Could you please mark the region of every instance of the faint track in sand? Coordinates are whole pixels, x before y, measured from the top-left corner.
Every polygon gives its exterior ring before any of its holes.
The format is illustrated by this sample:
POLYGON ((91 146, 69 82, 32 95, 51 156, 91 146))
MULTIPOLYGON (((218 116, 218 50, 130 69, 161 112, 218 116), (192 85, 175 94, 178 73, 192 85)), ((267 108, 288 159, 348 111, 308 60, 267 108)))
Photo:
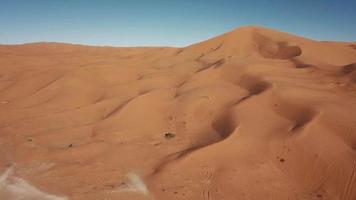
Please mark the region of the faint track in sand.
POLYGON ((204 178, 202 182, 203 185, 202 190, 202 194, 203 200, 211 200, 212 198, 211 186, 210 184, 212 180, 213 176, 214 169, 210 167, 211 168, 207 168, 207 170, 206 170, 204 178))

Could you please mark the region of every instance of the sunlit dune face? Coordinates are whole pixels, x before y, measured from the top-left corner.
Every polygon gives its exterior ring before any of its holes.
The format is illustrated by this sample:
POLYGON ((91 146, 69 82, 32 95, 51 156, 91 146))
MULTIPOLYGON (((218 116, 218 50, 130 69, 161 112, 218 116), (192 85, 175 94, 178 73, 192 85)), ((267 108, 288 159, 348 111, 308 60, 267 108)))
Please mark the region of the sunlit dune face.
POLYGON ((209 40, 183 48, 125 48, 97 47, 52 43, 0 46, 0 181, 0 200, 114 200, 118 199, 131 200, 151 199, 160 200, 212 199, 267 200, 300 200, 305 199, 322 200, 356 200, 356 76, 355 72, 356 52, 351 43, 320 42, 265 28, 253 26, 240 28, 209 40))

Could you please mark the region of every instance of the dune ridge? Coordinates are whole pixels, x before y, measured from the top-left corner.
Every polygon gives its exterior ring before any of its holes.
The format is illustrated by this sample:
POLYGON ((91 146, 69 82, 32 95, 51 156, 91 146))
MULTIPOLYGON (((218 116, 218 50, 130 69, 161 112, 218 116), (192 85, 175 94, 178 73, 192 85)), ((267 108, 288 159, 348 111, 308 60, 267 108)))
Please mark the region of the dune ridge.
POLYGON ((274 200, 278 199, 301 200, 312 199, 351 200, 356 198, 356 52, 354 43, 317 41, 258 26, 249 26, 240 28, 208 40, 182 48, 129 48, 99 47, 54 43, 42 43, 19 45, 0 45, 0 172, 4 173, 11 165, 16 172, 16 176, 49 193, 76 200, 105 199, 201 199, 205 200, 222 199, 274 200))

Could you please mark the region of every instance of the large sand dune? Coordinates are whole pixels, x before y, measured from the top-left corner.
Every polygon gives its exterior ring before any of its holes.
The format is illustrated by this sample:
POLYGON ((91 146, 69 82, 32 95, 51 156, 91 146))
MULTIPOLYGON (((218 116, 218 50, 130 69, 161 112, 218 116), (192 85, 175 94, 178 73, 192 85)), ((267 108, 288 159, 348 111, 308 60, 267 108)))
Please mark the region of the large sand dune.
POLYGON ((0 199, 58 199, 91 200, 107 199, 138 200, 144 199, 165 200, 185 199, 194 200, 311 200, 356 200, 356 43, 338 42, 320 42, 260 27, 243 27, 209 40, 183 48, 127 48, 95 47, 54 43, 43 43, 0 46, 0 175, 0 199))

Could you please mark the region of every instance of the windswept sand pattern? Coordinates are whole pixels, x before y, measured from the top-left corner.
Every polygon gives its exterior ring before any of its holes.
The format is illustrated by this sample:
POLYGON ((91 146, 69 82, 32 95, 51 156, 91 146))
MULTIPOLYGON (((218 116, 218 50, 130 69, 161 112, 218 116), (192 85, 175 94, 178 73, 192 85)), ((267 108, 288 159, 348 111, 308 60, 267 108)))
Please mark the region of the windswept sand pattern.
POLYGON ((5 182, 12 187, 34 189, 21 194, 24 199, 31 199, 34 194, 44 199, 107 200, 123 199, 128 200, 148 199, 163 200, 212 200, 217 199, 234 200, 285 200, 351 200, 356 199, 356 66, 355 43, 321 42, 261 27, 250 26, 237 29, 206 41, 182 48, 127 48, 97 47, 56 43, 39 43, 20 45, 0 45, 0 174, 8 173, 9 165, 17 172, 10 176, 0 176, 0 195, 8 195, 9 200, 20 199, 10 192, 5 182))
POLYGON ((203 184, 202 188, 203 187, 202 195, 204 200, 209 200, 213 199, 212 194, 210 183, 211 183, 213 176, 213 169, 211 168, 207 168, 206 170, 206 174, 204 178, 202 184, 203 184))
POLYGON ((345 190, 342 196, 343 199, 348 199, 346 200, 352 199, 356 189, 355 190, 356 176, 356 163, 355 161, 354 166, 350 174, 345 187, 345 190))

